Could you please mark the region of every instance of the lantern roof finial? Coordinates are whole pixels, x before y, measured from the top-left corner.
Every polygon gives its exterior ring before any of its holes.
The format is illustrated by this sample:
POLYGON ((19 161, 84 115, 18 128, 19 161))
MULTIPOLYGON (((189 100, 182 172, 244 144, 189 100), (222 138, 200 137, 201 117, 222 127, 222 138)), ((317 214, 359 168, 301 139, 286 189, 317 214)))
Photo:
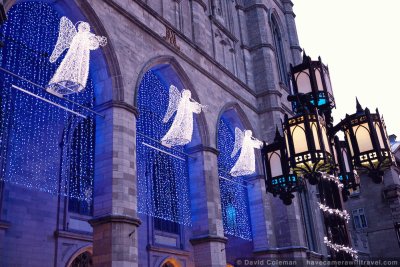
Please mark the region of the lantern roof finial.
POLYGON ((276 126, 276 130, 275 135, 274 142, 278 142, 282 137, 280 134, 278 127, 279 126, 276 126))
POLYGON ((363 109, 360 103, 359 102, 358 98, 356 96, 356 104, 357 114, 359 112, 363 112, 363 109))
POLYGON ((303 63, 311 61, 311 58, 308 56, 307 55, 304 49, 302 50, 303 54, 303 63))

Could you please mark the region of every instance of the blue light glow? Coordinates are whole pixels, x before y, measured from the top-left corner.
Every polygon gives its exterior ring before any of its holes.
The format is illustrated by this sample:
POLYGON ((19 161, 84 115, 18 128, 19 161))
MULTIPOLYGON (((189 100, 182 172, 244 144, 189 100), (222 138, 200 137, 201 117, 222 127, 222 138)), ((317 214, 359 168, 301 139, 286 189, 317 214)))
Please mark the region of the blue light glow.
MULTIPOLYGON (((92 200, 93 174, 94 164, 94 118, 89 114, 84 114, 89 117, 84 120, 57 107, 12 88, 13 84, 73 110, 79 111, 78 107, 45 93, 42 89, 33 86, 29 83, 0 71, 0 154, 0 180, 10 183, 54 194, 61 194, 85 203, 89 208, 92 200)), ((48 4, 37 2, 23 2, 12 7, 8 14, 8 20, 0 29, 0 40, 5 44, 0 49, 0 66, 41 86, 46 86, 64 56, 61 56, 56 64, 50 64, 49 57, 57 40, 60 15, 48 4)), ((94 100, 93 87, 90 78, 87 87, 83 93, 69 96, 67 98, 89 107, 93 107, 94 100)))
POLYGON ((137 164, 138 186, 138 212, 146 214, 155 217, 185 225, 191 225, 191 218, 189 196, 187 157, 183 152, 184 147, 174 147, 174 149, 167 148, 154 140, 160 140, 165 135, 174 120, 172 118, 166 125, 162 121, 168 106, 169 89, 169 84, 163 84, 155 72, 151 70, 145 74, 139 87, 137 104, 140 114, 137 123, 137 164), (163 154, 160 150, 167 152, 163 154))
POLYGON ((219 124, 218 133, 218 149, 220 153, 218 157, 218 166, 220 179, 219 180, 221 199, 223 225, 225 234, 231 235, 242 238, 242 239, 251 240, 252 238, 249 213, 248 208, 248 202, 247 189, 239 184, 244 184, 244 180, 243 177, 234 177, 229 174, 229 170, 233 167, 240 154, 239 152, 235 157, 231 158, 231 154, 234 144, 234 129, 231 129, 228 121, 221 117, 219 124))

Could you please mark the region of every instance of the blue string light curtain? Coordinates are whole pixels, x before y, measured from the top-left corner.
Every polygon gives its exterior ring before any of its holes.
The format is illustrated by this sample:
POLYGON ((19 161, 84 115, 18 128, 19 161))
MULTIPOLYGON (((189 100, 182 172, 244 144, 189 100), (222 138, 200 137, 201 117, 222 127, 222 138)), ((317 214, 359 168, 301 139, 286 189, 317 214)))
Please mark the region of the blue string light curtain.
POLYGON ((240 154, 239 152, 231 159, 231 154, 233 150, 235 138, 234 132, 229 121, 221 117, 219 124, 217 145, 220 152, 218 158, 219 181, 220 189, 223 224, 225 234, 235 236, 247 240, 252 240, 251 226, 250 222, 247 189, 244 185, 245 185, 243 177, 234 177, 229 174, 229 172, 236 162, 240 154))
MULTIPOLYGON (((29 188, 54 194, 62 194, 81 202, 87 202, 85 210, 90 209, 92 198, 94 160, 94 119, 89 113, 86 120, 11 87, 13 84, 49 100, 57 103, 70 109, 79 111, 79 107, 48 94, 43 90, 21 79, 0 70, 0 165, 0 180, 29 188)), ((59 58, 55 64, 49 63, 49 56, 54 48, 58 35, 60 16, 49 4, 38 2, 23 2, 12 7, 8 13, 8 20, 0 29, 0 38, 2 45, 0 49, 0 63, 1 67, 41 86, 45 87, 63 58, 65 54, 59 58)), ((94 99, 93 82, 89 79, 87 87, 83 93, 68 96, 69 99, 88 107, 93 107, 94 99)))
POLYGON ((137 122, 137 164, 138 186, 138 212, 146 214, 154 217, 184 225, 191 225, 191 215, 190 210, 187 157, 184 153, 184 147, 177 146, 172 149, 166 147, 157 142, 166 134, 173 121, 173 117, 166 125, 162 121, 167 110, 169 98, 169 88, 170 84, 164 84, 158 72, 150 70, 144 76, 139 87, 137 105, 139 109, 139 118, 137 122))

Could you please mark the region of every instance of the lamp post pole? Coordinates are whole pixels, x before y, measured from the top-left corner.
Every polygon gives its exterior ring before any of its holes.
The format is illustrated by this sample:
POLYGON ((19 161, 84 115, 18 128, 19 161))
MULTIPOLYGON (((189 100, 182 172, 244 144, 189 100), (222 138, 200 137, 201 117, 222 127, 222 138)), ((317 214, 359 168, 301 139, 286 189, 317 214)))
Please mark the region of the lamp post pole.
POLYGON ((4 1, 2 0, 0 0, 0 26, 5 22, 6 18, 6 14, 4 5, 4 1))

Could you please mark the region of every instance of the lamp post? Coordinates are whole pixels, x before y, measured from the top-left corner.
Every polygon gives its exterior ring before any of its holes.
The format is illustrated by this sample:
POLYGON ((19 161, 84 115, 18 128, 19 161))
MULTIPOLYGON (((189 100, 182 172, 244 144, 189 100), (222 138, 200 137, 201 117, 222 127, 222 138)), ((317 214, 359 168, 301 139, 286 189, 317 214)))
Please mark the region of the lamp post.
POLYGON ((356 256, 356 251, 351 248, 347 227, 349 216, 347 212, 343 210, 343 201, 346 201, 350 189, 354 190, 361 184, 357 171, 367 172, 374 182, 381 183, 384 171, 392 165, 393 159, 384 123, 378 112, 371 114, 368 108, 362 109, 357 100, 357 113, 348 116, 334 127, 331 113, 335 105, 328 67, 323 64, 320 57, 316 62, 303 53, 303 63, 291 67, 293 94, 287 97, 291 101, 295 115, 290 118, 286 113, 282 126, 283 138, 277 130, 274 142, 268 145, 264 145, 262 152, 266 179, 267 191, 281 198, 284 204, 290 205, 294 196, 294 192, 302 190, 306 181, 318 188, 320 200, 319 206, 323 213, 327 236, 324 241, 331 250, 332 260, 350 260, 356 256), (338 131, 344 131, 346 140, 341 141, 335 136, 338 131))
POLYGON ((4 6, 3 0, 0 0, 0 26, 5 22, 6 18, 6 14, 4 6))

